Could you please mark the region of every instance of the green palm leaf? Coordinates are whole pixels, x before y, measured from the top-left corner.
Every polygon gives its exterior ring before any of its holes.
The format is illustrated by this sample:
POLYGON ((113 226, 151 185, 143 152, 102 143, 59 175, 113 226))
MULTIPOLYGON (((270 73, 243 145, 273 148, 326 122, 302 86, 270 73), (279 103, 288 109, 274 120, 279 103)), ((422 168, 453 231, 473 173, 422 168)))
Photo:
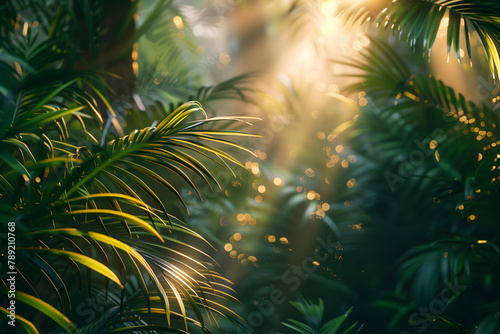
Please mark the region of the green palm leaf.
POLYGON ((291 329, 295 332, 303 334, 332 334, 341 333, 345 334, 350 333, 357 327, 357 332, 359 332, 363 326, 357 326, 357 322, 341 332, 339 330, 346 319, 352 311, 352 307, 343 314, 330 320, 325 323, 321 322, 323 321, 324 306, 322 301, 320 298, 318 304, 315 304, 303 297, 300 302, 290 302, 300 313, 307 323, 304 323, 294 319, 288 319, 289 323, 281 323, 286 327, 291 329))
MULTIPOLYGON (((78 331, 74 323, 73 323, 65 316, 58 310, 49 304, 40 299, 34 297, 20 291, 16 291, 16 299, 21 302, 25 303, 30 306, 42 312, 51 318, 68 332, 71 333, 77 333, 78 331)), ((0 290, 5 293, 8 292, 2 287, 0 290)), ((30 327, 28 323, 26 324, 30 327)))
POLYGON ((469 57, 471 58, 470 35, 475 31, 478 35, 487 58, 492 75, 500 72, 500 59, 498 53, 500 38, 500 28, 498 24, 500 5, 494 1, 440 0, 427 1, 421 0, 405 0, 393 2, 387 11, 380 16, 379 24, 398 32, 402 38, 407 40, 410 44, 422 50, 430 53, 444 16, 448 14, 447 44, 448 54, 452 49, 457 59, 461 63, 460 48, 460 35, 464 36, 469 57))
POLYGON ((45 252, 49 252, 55 255, 59 255, 68 257, 77 262, 87 267, 92 269, 97 272, 110 279, 121 287, 124 287, 114 272, 109 269, 108 267, 97 261, 92 258, 83 255, 78 253, 66 251, 64 250, 54 249, 24 248, 29 250, 45 252))

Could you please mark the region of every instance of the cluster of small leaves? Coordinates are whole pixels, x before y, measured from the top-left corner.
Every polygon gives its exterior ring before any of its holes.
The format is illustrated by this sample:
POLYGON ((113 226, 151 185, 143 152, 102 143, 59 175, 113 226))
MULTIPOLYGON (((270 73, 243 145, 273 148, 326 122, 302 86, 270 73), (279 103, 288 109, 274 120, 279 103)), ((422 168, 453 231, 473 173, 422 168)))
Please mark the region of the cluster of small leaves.
POLYGON ((297 302, 290 302, 300 313, 303 318, 304 318, 305 322, 301 322, 294 319, 287 319, 289 321, 281 324, 290 329, 295 333, 306 334, 337 334, 359 333, 363 327, 363 325, 359 326, 357 322, 342 330, 341 329, 344 322, 352 311, 352 307, 343 314, 324 323, 323 322, 324 307, 323 302, 320 298, 318 304, 314 304, 312 301, 302 298, 302 300, 297 302))

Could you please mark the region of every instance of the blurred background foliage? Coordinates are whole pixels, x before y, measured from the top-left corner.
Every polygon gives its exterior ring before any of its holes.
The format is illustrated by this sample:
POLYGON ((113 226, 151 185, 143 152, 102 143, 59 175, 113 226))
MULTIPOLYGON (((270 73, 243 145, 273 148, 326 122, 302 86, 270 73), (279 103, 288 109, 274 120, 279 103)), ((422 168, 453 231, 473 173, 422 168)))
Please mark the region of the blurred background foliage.
MULTIPOLYGON (((187 125, 195 138, 190 146, 214 155, 184 162, 191 184, 178 169, 167 178, 156 162, 141 168, 143 161, 126 164, 135 174, 128 177, 140 200, 179 219, 179 228, 205 238, 216 250, 189 238, 173 237, 179 244, 168 249, 183 258, 198 266, 195 287, 216 270, 210 286, 222 287, 209 297, 214 307, 205 306, 202 294, 184 294, 187 316, 179 310, 175 330, 151 315, 144 287, 153 287, 146 274, 143 285, 134 272, 123 289, 95 282, 92 296, 71 294, 72 304, 91 301, 106 313, 101 318, 89 316, 88 307, 66 311, 61 300, 48 293, 50 304, 88 333, 112 332, 128 326, 128 331, 149 332, 152 318, 161 322, 156 332, 184 332, 198 326, 215 333, 253 332, 258 333, 500 333, 498 183, 500 87, 497 83, 500 10, 497 1, 431 0, 388 0, 340 1, 324 0, 88 1, 7 1, 2 8, 2 85, 2 138, 8 138, 20 91, 33 89, 33 98, 24 99, 28 111, 53 90, 51 106, 80 119, 84 116, 74 106, 88 105, 94 119, 82 130, 74 124, 63 153, 94 156, 109 142, 139 129, 156 132, 165 117, 198 108, 182 104, 198 100, 209 115, 223 119, 193 124, 205 126, 203 134, 187 125), (224 153, 194 143, 207 138, 217 149, 221 143, 206 136, 227 134, 227 128, 236 131, 232 141, 254 154, 228 147, 224 150, 242 164, 218 163, 224 153), (250 129, 242 117, 229 127, 227 115, 260 118, 250 129), (225 315, 212 323, 211 315, 201 314, 197 306, 225 315), (226 294, 225 279, 232 282, 238 303, 226 294), (194 249, 213 258, 200 260, 194 249), (183 317, 195 327, 182 326, 183 317), (67 83, 72 90, 57 89, 67 83), (253 139, 240 131, 259 136, 253 139)), ((2 174, 9 183, 16 165, 8 155, 26 167, 22 146, 19 152, 2 151, 2 174)), ((57 286, 62 281, 42 258, 24 270, 39 270, 47 283, 57 286)), ((161 266, 170 254, 158 250, 148 258, 163 278, 180 273, 161 266)), ((21 204, 14 214, 6 200, 2 210, 6 222, 29 211, 21 204)), ((106 174, 116 186, 102 185, 127 193, 119 178, 106 174)), ((50 325, 38 315, 29 320, 46 331, 50 325)), ((38 205, 28 194, 21 201, 38 205)), ((98 249, 85 253, 99 260, 98 249)), ((126 243, 126 235, 121 231, 115 237, 126 243)), ((107 218, 115 230, 120 220, 107 218)), ((159 305, 158 315, 170 308, 159 305)), ((184 288, 166 288, 167 294, 184 288)), ((73 188, 79 181, 67 181, 73 188)), ((140 210, 154 210, 141 204, 140 210)), ((117 274, 122 266, 111 267, 117 274)))

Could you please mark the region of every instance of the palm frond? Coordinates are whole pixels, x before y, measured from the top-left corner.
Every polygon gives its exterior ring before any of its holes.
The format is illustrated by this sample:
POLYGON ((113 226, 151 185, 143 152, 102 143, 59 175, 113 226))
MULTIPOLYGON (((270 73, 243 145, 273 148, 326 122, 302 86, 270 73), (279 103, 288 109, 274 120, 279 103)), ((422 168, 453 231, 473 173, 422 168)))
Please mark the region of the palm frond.
MULTIPOLYGON (((149 189, 146 183, 140 180, 149 177, 166 187, 182 200, 178 191, 162 176, 144 166, 148 162, 157 167, 163 167, 177 175, 196 188, 184 172, 183 168, 201 177, 207 183, 211 180, 217 183, 216 179, 202 163, 185 151, 190 150, 213 160, 224 159, 239 164, 239 162, 220 149, 200 143, 199 139, 228 145, 235 145, 217 136, 252 136, 246 132, 225 130, 219 131, 198 129, 201 125, 222 121, 243 121, 243 119, 229 117, 187 121, 188 117, 197 112, 203 112, 199 104, 191 103, 182 106, 171 114, 155 128, 147 128, 109 143, 106 148, 96 147, 96 153, 86 147, 85 154, 71 153, 63 160, 53 158, 49 161, 33 159, 24 163, 28 169, 19 169, 11 164, 10 171, 3 174, 6 179, 13 183, 24 175, 34 175, 41 171, 57 168, 61 161, 65 161, 61 183, 44 185, 45 181, 40 181, 42 190, 34 194, 29 186, 24 190, 31 194, 29 199, 38 203, 25 212, 21 206, 17 206, 18 214, 24 212, 30 216, 32 227, 39 228, 51 222, 57 229, 45 229, 32 232, 34 237, 26 240, 37 240, 44 247, 19 247, 19 252, 30 258, 30 253, 35 253, 52 264, 52 271, 56 277, 61 268, 54 259, 67 257, 79 264, 92 269, 121 285, 123 281, 108 268, 109 264, 99 262, 86 255, 89 247, 88 239, 92 239, 99 248, 91 247, 93 253, 103 245, 110 250, 117 249, 143 267, 137 271, 146 270, 163 304, 163 309, 169 323, 173 305, 178 305, 182 318, 187 319, 186 306, 193 310, 203 327, 203 319, 198 308, 205 305, 205 294, 199 294, 201 280, 210 281, 200 270, 187 265, 188 261, 204 270, 206 266, 174 248, 185 247, 197 250, 188 244, 161 232, 163 224, 170 232, 184 234, 203 240, 200 235, 176 222, 171 215, 165 217, 171 222, 167 225, 155 209, 146 204, 147 200, 140 197, 131 187, 142 184, 143 190, 149 189), (103 184, 117 182, 116 178, 108 176, 118 173, 124 176, 118 184, 124 193, 111 193, 103 184), (65 251, 64 246, 69 240, 75 245, 87 245, 76 252, 65 251), (155 236, 167 246, 158 248, 147 236, 155 236), (164 270, 163 278, 168 284, 165 288, 157 277, 157 270, 164 270), (92 223, 91 231, 81 225, 77 228, 71 228, 75 224, 92 223), (125 243, 123 239, 129 236, 142 236, 146 239, 129 240, 125 243), (92 231, 101 227, 113 237, 92 231), (126 226, 126 233, 122 234, 116 229, 121 225, 126 226), (165 257, 165 251, 171 252, 171 256, 165 257), (142 210, 148 217, 138 215, 142 210), (132 207, 135 214, 129 214, 132 207)), ((4 191, 1 196, 13 203, 28 200, 25 196, 4 191)), ((35 124, 34 128, 46 127, 44 119, 35 117, 29 119, 35 124)), ((9 134, 20 143, 33 137, 19 135, 14 132, 9 134)), ((117 269, 135 270, 135 265, 121 263, 126 267, 117 269)), ((64 158, 64 152, 52 151, 55 155, 64 158)), ((4 169, 10 165, 5 161, 0 167, 4 169)), ((142 285, 142 291, 148 291, 149 287, 142 285)), ((62 115, 55 115, 54 119, 60 119, 62 115)), ((14 156, 13 161, 20 163, 14 156)))
MULTIPOLYGON (((494 166, 498 151, 498 114, 487 100, 476 103, 468 100, 444 82, 435 78, 425 64, 421 55, 408 53, 408 48, 391 37, 372 37, 370 47, 361 52, 360 61, 344 62, 353 65, 352 76, 361 80, 346 88, 348 93, 360 91, 358 97, 365 99, 357 119, 340 126, 335 134, 348 137, 358 162, 350 172, 359 186, 354 191, 351 205, 364 209, 369 218, 363 221, 364 235, 344 233, 340 239, 353 256, 357 245, 364 245, 358 260, 364 261, 363 268, 371 266, 367 250, 380 249, 374 257, 389 262, 394 261, 398 270, 396 279, 392 274, 379 276, 387 290, 375 293, 376 299, 371 309, 386 308, 392 316, 389 326, 391 330, 407 328, 415 323, 411 317, 420 305, 427 305, 438 298, 439 293, 449 288, 445 282, 457 282, 473 289, 493 291, 492 280, 498 279, 498 272, 491 266, 499 262, 497 232, 493 226, 494 204, 498 193, 497 170, 494 166), (392 251, 386 253, 379 244, 370 246, 371 240, 390 240, 392 251), (390 257, 399 252, 403 257, 390 257)), ((428 331, 465 333, 494 314, 491 309, 485 309, 473 315, 460 312, 461 304, 474 299, 468 290, 451 304, 446 304, 443 312, 436 316, 436 325, 429 326, 428 331), (450 319, 463 319, 462 325, 450 319)), ((412 13, 401 24, 402 40, 418 31, 417 26, 429 27, 422 22, 433 17, 421 15, 425 9, 417 6, 402 7, 400 12, 385 14, 394 16, 412 13)), ((483 295, 477 305, 493 303, 496 299, 483 295)), ((421 34, 411 47, 418 48, 423 38, 421 34)), ((364 217, 359 213, 347 218, 360 220, 364 217)), ((390 20, 387 29, 398 30, 397 24, 393 27, 390 20)), ((336 223, 344 224, 341 215, 336 223)), ((427 2, 426 6, 434 6, 434 2, 427 2)), ((438 9, 446 11, 447 4, 438 9)), ((420 331, 426 326, 414 329, 420 331)), ((346 280, 358 278, 350 276, 346 280)), ((401 2, 406 4, 419 2, 401 2)))
POLYGON ((462 58, 461 49, 466 49, 468 57, 472 58, 473 52, 471 39, 475 38, 473 34, 477 35, 487 60, 491 72, 494 78, 499 75, 500 61, 498 49, 500 45, 500 31, 497 23, 499 18, 497 14, 500 8, 497 2, 489 0, 479 1, 455 0, 407 0, 399 1, 388 2, 387 7, 376 15, 371 15, 371 11, 360 3, 338 10, 338 16, 347 26, 368 24, 375 28, 390 30, 400 39, 407 43, 417 52, 425 56, 430 54, 440 30, 446 29, 446 41, 448 56, 452 51, 458 61, 462 65, 462 58))
MULTIPOLYGON (((204 238, 169 212, 184 202, 180 190, 187 185, 200 194, 198 179, 212 187, 220 184, 211 169, 212 164, 230 170, 229 164, 241 165, 226 148, 247 150, 227 138, 253 135, 241 130, 228 130, 228 124, 248 125, 254 118, 242 117, 209 117, 198 102, 188 102, 171 109, 160 107, 157 125, 131 131, 128 135, 116 136, 103 125, 100 108, 107 107, 113 122, 117 122, 118 111, 107 97, 111 89, 103 78, 94 72, 73 69, 76 63, 84 67, 85 62, 76 55, 82 49, 94 56, 98 53, 99 23, 103 8, 98 2, 86 2, 75 8, 63 4, 56 8, 47 8, 32 1, 10 1, 6 4, 24 14, 19 24, 29 25, 28 34, 23 34, 11 24, 9 14, 2 11, 3 36, 0 55, 1 84, 2 126, 0 132, 0 185, 2 222, 15 222, 17 231, 26 236, 17 241, 17 260, 15 269, 23 285, 17 292, 19 322, 30 332, 42 332, 51 327, 51 319, 70 332, 91 332, 107 330, 124 331, 134 327, 134 332, 149 331, 155 328, 165 332, 185 332, 197 326, 205 331, 217 322, 216 318, 226 318, 243 328, 245 322, 226 306, 235 302, 229 283, 212 269, 213 260, 204 249, 210 247, 204 238), (85 296, 93 298, 92 294, 101 296, 105 311, 100 321, 90 326, 77 310, 85 296), (33 324, 23 318, 33 308, 45 315, 33 324), (37 11, 40 33, 33 29, 29 16, 30 5, 37 11), (90 45, 80 45, 64 36, 74 34, 83 40, 92 39, 90 45), (161 196, 157 186, 167 190, 172 196, 161 196), (79 18, 88 28, 80 30, 79 18)), ((205 100, 241 95, 239 86, 230 94, 232 81, 213 88, 201 89, 199 96, 205 100)), ((169 7, 172 1, 163 1, 129 43, 134 43, 169 7)), ((127 127, 118 124, 117 129, 129 131, 127 127)), ((2 290, 1 300, 6 298, 6 291, 2 290)))
POLYGON ((436 0, 432 1, 407 0, 393 2, 387 11, 380 16, 379 24, 392 30, 398 34, 412 46, 417 47, 419 51, 430 53, 436 39, 439 29, 443 24, 446 14, 447 16, 447 48, 448 54, 453 51, 457 59, 461 64, 461 35, 465 40, 466 47, 469 59, 472 55, 470 40, 472 32, 476 32, 482 45, 493 76, 500 70, 500 59, 498 55, 498 50, 500 39, 500 31, 497 23, 499 18, 497 14, 500 10, 499 3, 492 1, 436 0))

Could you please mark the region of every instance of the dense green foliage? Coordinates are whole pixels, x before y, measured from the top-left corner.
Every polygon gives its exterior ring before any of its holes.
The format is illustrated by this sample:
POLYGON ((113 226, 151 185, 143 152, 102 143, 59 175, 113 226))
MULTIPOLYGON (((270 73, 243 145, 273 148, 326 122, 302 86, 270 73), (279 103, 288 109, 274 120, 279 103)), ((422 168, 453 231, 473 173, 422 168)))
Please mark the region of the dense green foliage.
MULTIPOLYGON (((100 2, 52 2, 10 1, 2 4, 1 86, 0 181, 2 235, 2 326, 7 326, 10 289, 15 288, 17 331, 23 327, 30 333, 145 331, 184 333, 197 326, 206 332, 223 317, 230 319, 237 326, 244 326, 242 320, 225 306, 235 302, 227 281, 216 272, 205 239, 171 214, 171 209, 185 203, 178 189, 187 186, 200 195, 198 185, 221 186, 210 170, 219 165, 224 170, 240 163, 223 149, 229 147, 243 148, 226 139, 232 136, 253 136, 244 131, 227 129, 234 123, 247 124, 248 117, 209 117, 198 102, 184 102, 176 108, 163 101, 152 101, 145 95, 139 107, 131 107, 132 96, 117 101, 107 81, 110 75, 99 70, 98 64, 111 53, 110 41, 102 22, 115 14, 100 2)), ((131 71, 130 50, 142 31, 154 28, 153 22, 160 14, 169 16, 171 2, 160 1, 137 32, 128 36, 121 49, 115 53, 117 63, 124 54, 131 71)), ((223 86, 202 88, 185 81, 182 92, 203 91, 203 100, 233 97, 241 80, 234 79, 226 91, 223 86)), ((130 5, 122 23, 125 32, 137 7, 130 5)))
MULTIPOLYGON (((499 115, 495 107, 497 89, 492 85, 487 96, 478 96, 470 101, 450 87, 446 77, 437 81, 426 61, 444 19, 450 20, 446 29, 447 52, 453 51, 459 61, 463 59, 460 48, 466 48, 469 56, 480 70, 482 60, 475 50, 471 50, 471 39, 479 40, 478 46, 483 48, 491 73, 467 71, 468 78, 494 75, 498 69, 498 3, 490 1, 396 1, 367 25, 373 28, 370 48, 363 52, 359 60, 347 63, 355 71, 361 70, 362 81, 349 87, 347 91, 365 91, 367 100, 352 131, 345 132, 359 161, 353 172, 358 184, 351 203, 362 210, 363 235, 349 240, 356 243, 350 261, 370 275, 363 280, 358 274, 343 277, 359 291, 363 291, 356 309, 362 312, 361 316, 373 329, 394 331, 464 333, 497 333, 500 327, 499 300, 499 232, 497 203, 499 198, 498 159, 499 115)), ((343 12, 344 17, 353 17, 343 12)), ((345 272, 355 271, 352 267, 345 272)))

